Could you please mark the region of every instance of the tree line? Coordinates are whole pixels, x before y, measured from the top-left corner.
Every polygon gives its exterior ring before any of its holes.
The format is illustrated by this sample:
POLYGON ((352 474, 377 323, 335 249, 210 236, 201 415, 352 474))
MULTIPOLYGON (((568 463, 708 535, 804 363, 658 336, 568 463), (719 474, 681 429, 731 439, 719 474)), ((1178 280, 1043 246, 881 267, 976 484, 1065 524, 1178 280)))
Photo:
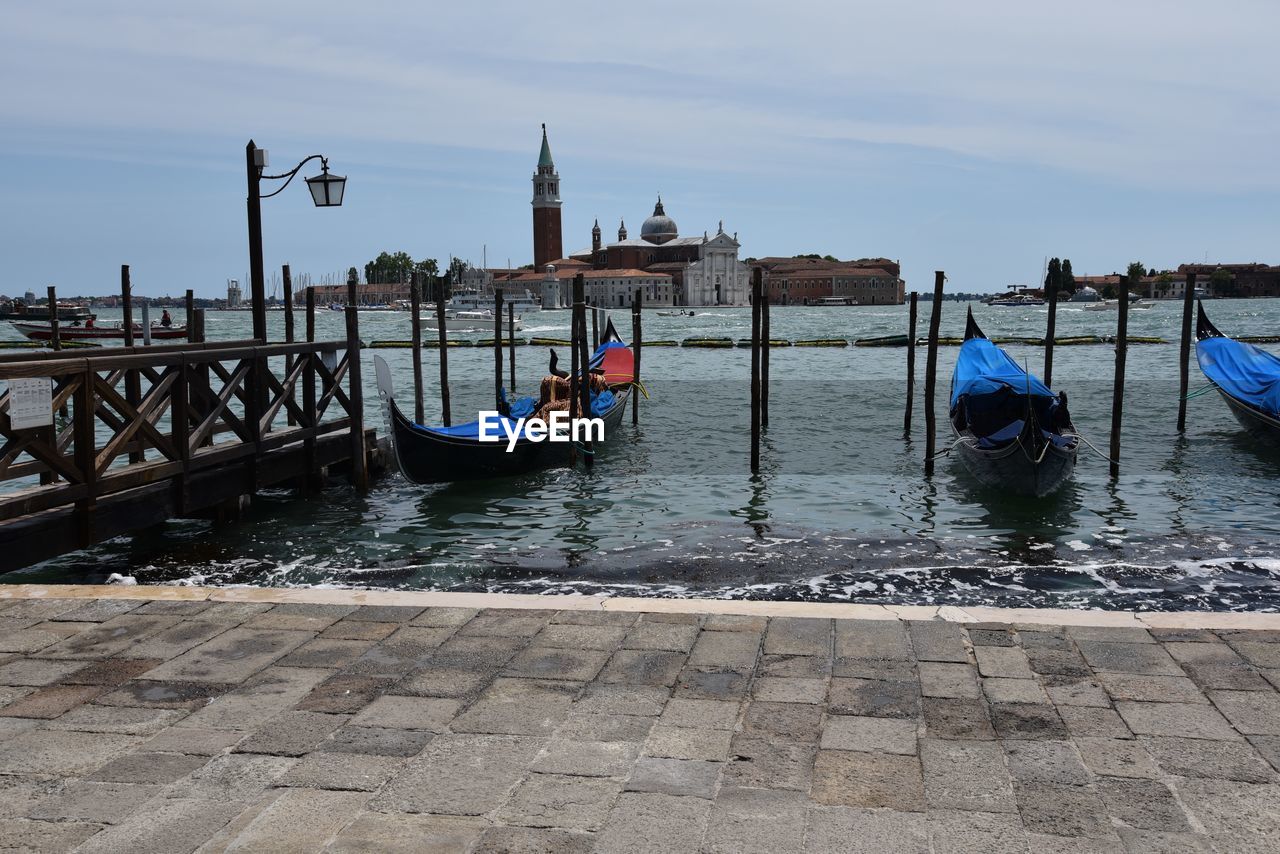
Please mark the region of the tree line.
MULTIPOLYGON (((440 275, 439 262, 433 258, 426 258, 415 261, 409 253, 403 251, 391 252, 384 251, 364 266, 364 280, 370 284, 394 284, 409 283, 413 273, 419 273, 429 278, 440 275)), ((452 258, 445 273, 445 280, 450 283, 457 281, 469 266, 466 261, 459 258, 452 258)), ((348 276, 359 274, 353 266, 348 272, 348 276)))

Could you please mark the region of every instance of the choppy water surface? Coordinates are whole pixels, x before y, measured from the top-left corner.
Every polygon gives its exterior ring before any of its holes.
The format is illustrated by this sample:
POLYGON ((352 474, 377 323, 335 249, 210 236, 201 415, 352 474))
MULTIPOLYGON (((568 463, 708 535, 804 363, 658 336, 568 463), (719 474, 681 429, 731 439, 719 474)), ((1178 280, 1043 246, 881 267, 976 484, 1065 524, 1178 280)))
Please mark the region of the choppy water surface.
MULTIPOLYGON (((549 470, 510 480, 419 488, 392 474, 361 499, 343 485, 305 501, 283 492, 260 495, 246 521, 217 529, 204 522, 176 521, 140 536, 115 541, 6 577, 10 581, 94 581, 116 571, 147 583, 254 584, 967 604, 1160 609, 1275 609, 1280 606, 1280 502, 1275 487, 1280 457, 1246 438, 1216 394, 1190 401, 1187 435, 1176 432, 1179 303, 1130 313, 1131 334, 1163 336, 1168 344, 1130 346, 1121 478, 1109 481, 1106 461, 1083 449, 1075 480, 1062 493, 1045 500, 1016 499, 976 488, 957 460, 943 458, 931 483, 922 478, 924 350, 919 350, 914 442, 903 441, 905 348, 773 349, 771 414, 759 477, 748 474, 749 350, 645 349, 644 376, 652 399, 642 403, 640 427, 624 426, 592 470, 549 470)), ((1053 385, 1068 392, 1076 424, 1101 449, 1108 444, 1114 350, 1106 345, 1057 348, 1053 385)), ((780 338, 867 337, 906 331, 906 307, 774 308, 773 335, 780 338)), ((645 314, 645 340, 749 335, 749 309, 712 309, 687 319, 645 314)), ((455 422, 492 401, 492 351, 462 349, 448 353, 455 422)), ((1209 302, 1213 319, 1226 334, 1275 334, 1280 300, 1209 302)), ((1046 309, 974 307, 988 335, 1043 335, 1046 309)), ((1057 335, 1114 334, 1115 314, 1063 305, 1057 335)), ((364 340, 408 338, 407 314, 363 313, 364 340)), ((371 359, 377 351, 391 364, 402 402, 412 391, 408 350, 367 351, 367 400, 374 400, 371 359)), ((519 347, 517 391, 530 392, 546 368, 546 349, 519 347)), ((943 347, 938 374, 939 447, 952 441, 945 417, 950 373, 958 348, 943 347)), ((248 337, 248 314, 210 312, 210 338, 248 337)), ((531 314, 521 335, 567 336, 568 312, 531 314)), ((426 351, 427 411, 438 413, 437 355, 426 351)), ((944 304, 943 335, 962 334, 965 304, 944 304)), ((1008 352, 1040 373, 1043 350, 1011 345, 1008 352)), ((321 336, 341 337, 341 314, 322 312, 321 336)), ((281 336, 282 314, 272 313, 273 339, 281 336)), ((1191 388, 1205 383, 1193 361, 1191 388)), ((384 433, 375 407, 365 416, 384 433)))

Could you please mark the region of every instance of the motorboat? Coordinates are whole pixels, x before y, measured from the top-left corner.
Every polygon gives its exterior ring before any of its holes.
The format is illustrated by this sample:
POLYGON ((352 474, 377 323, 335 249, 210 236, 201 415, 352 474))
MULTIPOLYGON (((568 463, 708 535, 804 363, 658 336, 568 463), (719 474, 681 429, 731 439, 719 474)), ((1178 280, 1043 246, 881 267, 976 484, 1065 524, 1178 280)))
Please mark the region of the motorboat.
MULTIPOLYGON (((495 327, 495 319, 493 310, 467 310, 445 309, 444 322, 446 330, 453 331, 492 332, 495 327)), ((437 315, 434 309, 424 308, 421 315, 423 327, 438 330, 437 315)), ((514 318, 514 331, 522 330, 522 317, 517 314, 514 318)), ((503 331, 508 330, 509 322, 505 312, 501 320, 503 331)))

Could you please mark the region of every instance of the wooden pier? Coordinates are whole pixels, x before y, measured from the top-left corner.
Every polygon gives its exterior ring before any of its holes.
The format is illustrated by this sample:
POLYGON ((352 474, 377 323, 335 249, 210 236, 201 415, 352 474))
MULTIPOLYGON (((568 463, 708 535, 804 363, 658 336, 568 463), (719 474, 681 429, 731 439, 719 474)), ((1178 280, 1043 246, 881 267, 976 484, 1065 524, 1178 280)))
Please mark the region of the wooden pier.
POLYGON ((364 430, 357 368, 361 343, 355 340, 267 344, 253 340, 53 352, 0 354, 0 377, 9 387, 0 397, 0 482, 11 488, 0 495, 0 573, 179 517, 234 514, 245 497, 264 487, 295 485, 308 492, 316 487, 328 466, 346 466, 359 487, 365 486, 373 440, 364 430), (50 379, 52 426, 15 429, 11 420, 13 379, 50 379))

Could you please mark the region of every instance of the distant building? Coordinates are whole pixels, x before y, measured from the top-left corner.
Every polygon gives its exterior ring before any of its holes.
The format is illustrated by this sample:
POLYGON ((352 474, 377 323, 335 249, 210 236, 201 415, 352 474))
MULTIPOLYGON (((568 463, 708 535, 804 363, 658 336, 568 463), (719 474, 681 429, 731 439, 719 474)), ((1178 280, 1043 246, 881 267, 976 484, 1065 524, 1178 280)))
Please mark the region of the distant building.
POLYGON ((900 276, 900 264, 885 258, 862 259, 854 261, 833 261, 821 258, 800 258, 766 257, 755 262, 763 271, 763 282, 771 303, 777 305, 809 305, 828 298, 852 298, 859 305, 902 304, 905 300, 905 283, 900 276))
POLYGON ((242 293, 241 288, 237 280, 229 280, 227 288, 227 308, 231 309, 238 308, 242 303, 242 293))
MULTIPOLYGON (((619 304, 625 282, 644 280, 644 288, 653 287, 664 305, 746 305, 748 301, 750 269, 738 259, 740 245, 736 236, 725 233, 722 222, 715 236, 680 237, 675 221, 666 214, 660 196, 652 214, 642 224, 639 238, 628 238, 625 222, 620 222, 617 241, 604 244, 598 219, 592 227, 590 248, 562 255, 560 179, 552 158, 544 124, 539 160, 533 179, 534 270, 514 278, 515 283, 533 290, 541 288, 549 264, 554 266, 556 280, 590 270, 604 275, 591 276, 591 281, 615 283, 598 286, 598 298, 615 307, 630 304, 629 295, 619 304)), ((586 298, 594 304, 597 297, 591 293, 586 298)))
POLYGON ((572 304, 572 282, 579 272, 584 276, 584 295, 588 304, 604 308, 624 308, 630 305, 631 299, 637 290, 641 291, 644 306, 673 306, 673 280, 670 275, 635 269, 596 270, 573 264, 563 267, 552 264, 546 266, 539 288, 534 292, 540 295, 544 309, 569 308, 572 304))

